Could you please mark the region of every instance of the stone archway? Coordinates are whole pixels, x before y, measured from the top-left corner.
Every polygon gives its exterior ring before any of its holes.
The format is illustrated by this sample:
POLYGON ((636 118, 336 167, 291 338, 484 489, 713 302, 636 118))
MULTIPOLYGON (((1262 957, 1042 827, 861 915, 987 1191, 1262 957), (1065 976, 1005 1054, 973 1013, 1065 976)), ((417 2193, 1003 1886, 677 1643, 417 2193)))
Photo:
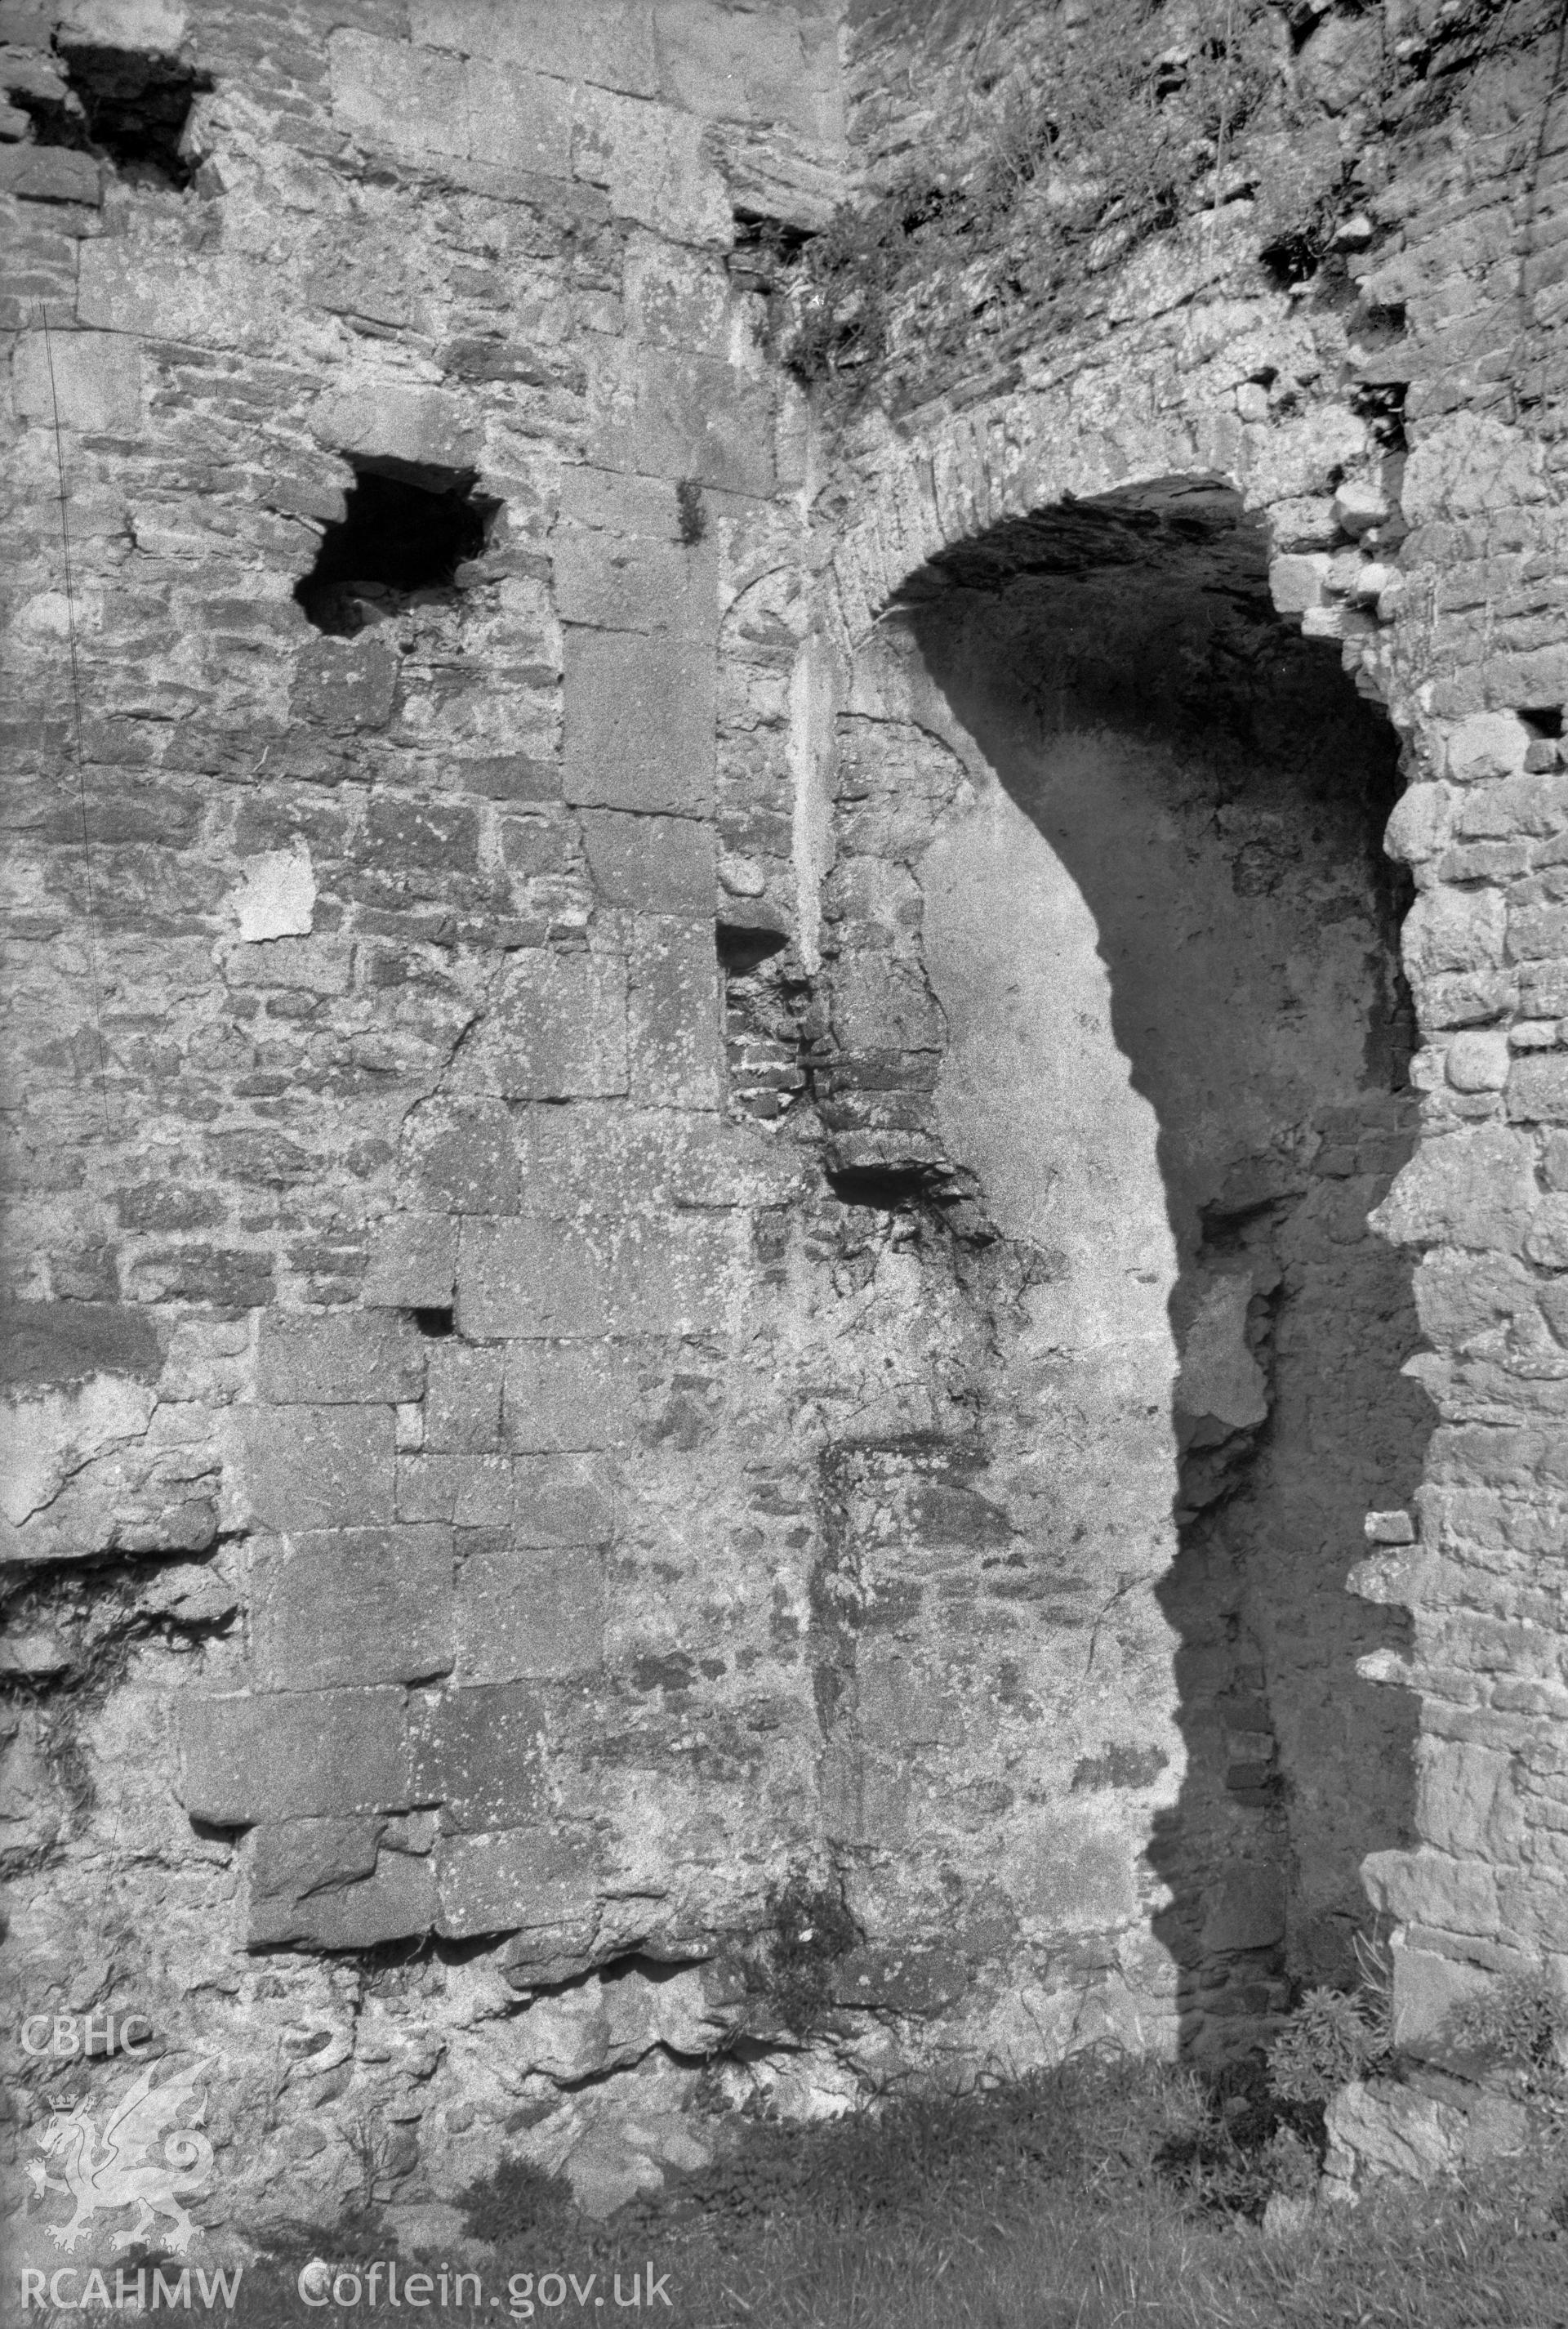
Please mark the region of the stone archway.
MULTIPOLYGON (((1388 1639, 1388 1624, 1345 1591, 1368 1511, 1405 1504, 1419 1479, 1431 1410, 1399 1369, 1418 1341, 1407 1263, 1368 1234, 1366 1219, 1413 1146, 1412 1023, 1396 954, 1405 885, 1380 848, 1397 788, 1397 741, 1385 721, 1270 602, 1268 540, 1222 479, 1188 474, 1004 519, 921 563, 856 659, 841 730, 938 738, 964 761, 973 791, 915 863, 925 969, 946 1023, 930 1127, 946 1164, 977 1178, 995 1227, 1042 1258, 1005 1401, 1033 1400, 1037 1434, 1009 1440, 1013 1561, 1063 1615, 1061 1641, 1037 1627, 1017 1685, 1071 1735, 1070 1810, 1096 1808, 1096 1851, 1139 1861, 1133 1884, 1173 1978, 1181 2041, 1204 2050, 1245 2039, 1286 1998, 1281 1976, 1345 1976, 1367 1912, 1360 1861, 1412 1837, 1413 1703, 1361 1679, 1357 1663, 1388 1639), (1160 1672, 1179 1749, 1156 1738, 1160 1672)), ((1094 1955, 1075 1890, 1091 1864, 1057 1844, 1034 1909, 1094 1955)))

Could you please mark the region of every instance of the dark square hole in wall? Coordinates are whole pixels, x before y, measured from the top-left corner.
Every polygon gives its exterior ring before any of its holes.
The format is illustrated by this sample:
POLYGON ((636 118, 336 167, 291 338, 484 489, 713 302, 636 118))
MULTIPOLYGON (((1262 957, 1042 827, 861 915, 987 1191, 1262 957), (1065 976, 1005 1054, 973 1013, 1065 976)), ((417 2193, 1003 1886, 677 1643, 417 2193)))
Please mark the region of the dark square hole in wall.
POLYGON ((1559 741, 1563 736, 1563 710, 1559 705, 1520 710, 1519 717, 1528 731, 1537 739, 1547 741, 1559 741))
POLYGON ((31 118, 34 142, 87 152, 111 163, 132 184, 183 189, 191 181, 193 166, 180 155, 180 144, 193 98, 213 88, 212 77, 179 59, 104 44, 61 42, 56 50, 65 85, 62 96, 50 97, 24 88, 7 91, 14 104, 31 118))
POLYGON ((315 567, 296 588, 295 597, 315 628, 334 636, 352 636, 364 626, 367 605, 425 589, 454 587, 461 565, 482 552, 498 504, 474 493, 474 472, 354 460, 355 483, 346 496, 344 518, 327 526, 315 567))
POLYGON ((716 944, 721 968, 728 977, 743 977, 784 949, 787 942, 786 935, 768 927, 718 922, 716 926, 716 944))
POLYGON ((903 1210, 915 1204, 925 1192, 930 1176, 922 1166, 844 1167, 827 1171, 826 1177, 834 1195, 845 1203, 879 1211, 903 1210))
POLYGON ((416 1327, 419 1334, 428 1339, 446 1339, 455 1334, 455 1312, 451 1306, 420 1306, 413 1309, 411 1315, 416 1327))

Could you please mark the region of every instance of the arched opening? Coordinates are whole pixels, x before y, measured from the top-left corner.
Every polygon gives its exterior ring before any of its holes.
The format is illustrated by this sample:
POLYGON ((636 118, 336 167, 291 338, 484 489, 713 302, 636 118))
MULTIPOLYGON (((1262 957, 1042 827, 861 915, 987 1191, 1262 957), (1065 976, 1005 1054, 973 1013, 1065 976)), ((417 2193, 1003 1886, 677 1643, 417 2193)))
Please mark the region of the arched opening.
MULTIPOLYGON (((1014 520, 937 558, 911 579, 897 621, 921 719, 960 743, 977 790, 920 863, 925 969, 947 1024, 934 1117, 947 1155, 977 1175, 999 1227, 1051 1257, 1050 1283, 1038 1291, 1038 1457, 1051 1518, 1037 1558, 1103 1602, 1103 1624, 1150 1579, 1167 1625, 1185 1768, 1178 1790, 1145 1797, 1145 1898, 1173 1975, 1182 2042, 1216 2051, 1253 2036, 1292 1978, 1348 1978, 1368 1912, 1357 1870, 1365 1853, 1410 1840, 1413 1702, 1357 1671, 1394 1622, 1346 1591, 1369 1511, 1405 1505, 1419 1478, 1431 1410, 1399 1370, 1418 1342, 1408 1264, 1365 1226, 1413 1142, 1412 1021, 1396 949, 1405 878, 1380 848, 1397 787, 1395 735, 1326 648, 1273 611, 1263 534, 1221 483, 1179 478, 1014 520)), ((1091 1635, 1071 1711, 1084 1737, 1112 1742, 1082 1763, 1084 1787, 1120 1787, 1115 1675, 1091 1635)))

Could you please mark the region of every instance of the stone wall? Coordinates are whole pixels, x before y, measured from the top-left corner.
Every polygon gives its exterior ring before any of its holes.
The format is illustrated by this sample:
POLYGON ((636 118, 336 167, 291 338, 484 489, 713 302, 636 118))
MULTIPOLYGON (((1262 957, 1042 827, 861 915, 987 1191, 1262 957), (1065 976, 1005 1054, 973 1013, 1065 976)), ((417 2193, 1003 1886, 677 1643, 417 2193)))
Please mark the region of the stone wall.
MULTIPOLYGON (((10 1981, 30 2012, 139 2013, 210 2081, 213 2229, 378 2200, 422 2225, 503 2155, 564 2168, 601 2208, 704 2154, 739 2100, 808 2114, 908 2070, 1045 2060, 1099 2034, 1163 2050, 1253 2036, 1293 1975, 1343 1969, 1360 1861, 1398 1937, 1402 2030, 1432 2043, 1449 1994, 1521 1952, 1568 1957, 1560 1838, 1563 1117, 1562 466, 1549 349, 1564 136, 1539 40, 1468 63, 1442 118, 1367 126, 1368 237, 1292 292, 1262 269, 1244 199, 1110 269, 1077 325, 889 420, 806 398, 779 362, 758 242, 789 246, 900 148, 899 97, 968 69, 973 14, 718 5, 366 0, 318 33, 281 6, 2 11, 12 386, 10 1177, 10 1981), (1398 735, 1406 778, 1389 840, 1416 884, 1401 943, 1422 1038, 1413 1057, 1392 952, 1399 878, 1375 851, 1398 735)), ((14 2060, 23 2150, 58 2094, 108 2091, 120 2065, 14 2060)))

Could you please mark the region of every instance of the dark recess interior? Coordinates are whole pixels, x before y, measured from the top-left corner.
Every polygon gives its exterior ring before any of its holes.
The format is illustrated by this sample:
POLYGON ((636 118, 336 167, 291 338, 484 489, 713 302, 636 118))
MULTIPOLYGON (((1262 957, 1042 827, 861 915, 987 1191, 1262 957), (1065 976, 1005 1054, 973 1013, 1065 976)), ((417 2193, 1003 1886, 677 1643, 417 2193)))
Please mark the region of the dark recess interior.
POLYGON ((316 561, 293 594, 314 627, 332 636, 352 636, 379 608, 390 612, 398 601, 417 591, 455 587, 462 564, 482 552, 496 504, 474 494, 474 472, 352 462, 356 481, 345 497, 345 516, 327 526, 316 561))
POLYGON ((131 184, 183 190, 190 184, 194 169, 180 154, 180 145, 193 99, 213 88, 212 77, 179 59, 98 43, 61 43, 56 50, 68 88, 64 99, 43 97, 25 88, 7 91, 13 104, 30 117, 35 143, 86 152, 112 164, 131 184))

